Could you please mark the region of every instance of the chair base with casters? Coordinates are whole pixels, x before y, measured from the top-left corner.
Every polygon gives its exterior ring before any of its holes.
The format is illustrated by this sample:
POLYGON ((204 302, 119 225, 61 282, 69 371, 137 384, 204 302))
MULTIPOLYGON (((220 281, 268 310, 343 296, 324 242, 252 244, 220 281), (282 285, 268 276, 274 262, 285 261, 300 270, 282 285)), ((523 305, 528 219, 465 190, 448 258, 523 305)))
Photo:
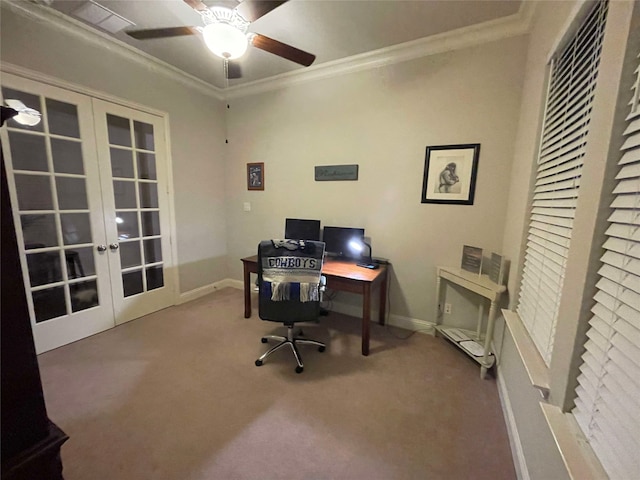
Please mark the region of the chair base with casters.
POLYGON ((304 369, 302 358, 298 350, 298 345, 312 345, 317 346, 319 352, 325 352, 326 346, 324 343, 317 341, 294 335, 293 331, 294 327, 292 323, 291 325, 287 325, 287 336, 269 335, 262 337, 262 343, 268 343, 269 339, 281 342, 271 348, 255 361, 256 366, 261 366, 266 358, 271 354, 280 349, 286 346, 290 347, 293 353, 297 363, 296 370, 295 368, 296 373, 302 373, 304 369))

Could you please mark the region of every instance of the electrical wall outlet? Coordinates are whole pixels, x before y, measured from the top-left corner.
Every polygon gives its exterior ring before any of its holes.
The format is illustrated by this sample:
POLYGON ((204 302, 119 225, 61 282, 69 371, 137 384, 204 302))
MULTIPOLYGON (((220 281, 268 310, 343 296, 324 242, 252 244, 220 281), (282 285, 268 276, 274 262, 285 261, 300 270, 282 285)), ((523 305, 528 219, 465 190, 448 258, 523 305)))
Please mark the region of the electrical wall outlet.
POLYGON ((444 306, 444 313, 447 314, 451 314, 452 312, 452 305, 449 303, 445 303, 444 306))

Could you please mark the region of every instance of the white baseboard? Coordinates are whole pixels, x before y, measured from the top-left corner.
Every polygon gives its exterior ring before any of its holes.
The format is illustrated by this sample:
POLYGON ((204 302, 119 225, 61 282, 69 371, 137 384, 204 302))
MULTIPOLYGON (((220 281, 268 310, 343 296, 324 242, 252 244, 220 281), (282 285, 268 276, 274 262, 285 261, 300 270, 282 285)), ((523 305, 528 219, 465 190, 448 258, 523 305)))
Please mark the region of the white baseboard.
POLYGON ((498 366, 497 371, 497 384, 499 396, 508 433, 511 450, 517 477, 520 480, 530 480, 525 458, 517 428, 515 418, 504 381, 498 366))
MULTIPOLYGON (((393 314, 389 314, 386 322, 388 325, 423 333, 434 334, 435 330, 435 324, 427 321, 393 314)), ((355 317, 362 317, 362 308, 359 304, 358 306, 333 301, 331 305, 331 310, 336 312, 355 317)), ((371 315, 372 321, 377 321, 378 315, 377 310, 372 310, 371 315)))
POLYGON ((409 330, 432 335, 435 335, 435 323, 430 322, 423 320, 411 318, 393 314, 389 314, 387 321, 389 325, 409 330))
MULTIPOLYGON (((423 333, 434 334, 435 328, 435 324, 424 320, 416 319, 393 314, 390 314, 387 320, 387 324, 393 326, 423 333)), ((334 301, 331 306, 332 311, 359 318, 362 314, 362 307, 334 301)), ((226 279, 224 286, 243 290, 244 286, 243 281, 238 280, 226 279)), ((372 319, 377 319, 377 312, 372 312, 372 319)))
POLYGON ((180 294, 178 298, 177 305, 192 301, 209 294, 221 289, 230 287, 235 288, 243 289, 243 283, 244 282, 230 279, 223 279, 223 280, 194 289, 180 294))

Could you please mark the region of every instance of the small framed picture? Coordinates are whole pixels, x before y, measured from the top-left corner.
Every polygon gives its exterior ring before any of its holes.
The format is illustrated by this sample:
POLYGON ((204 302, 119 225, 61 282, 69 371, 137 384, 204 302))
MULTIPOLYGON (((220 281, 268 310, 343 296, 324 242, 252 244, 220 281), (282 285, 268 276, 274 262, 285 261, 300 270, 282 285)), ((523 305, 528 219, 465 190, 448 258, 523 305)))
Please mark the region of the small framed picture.
POLYGON ((480 144, 465 144, 463 145, 427 146, 426 152, 421 203, 473 205, 477 173, 480 148, 480 144))
POLYGON ((462 269, 481 276, 482 270, 483 252, 482 248, 467 245, 463 245, 463 251, 461 265, 462 269))
POLYGON ((247 186, 248 190, 264 190, 264 162, 258 163, 247 163, 247 186))

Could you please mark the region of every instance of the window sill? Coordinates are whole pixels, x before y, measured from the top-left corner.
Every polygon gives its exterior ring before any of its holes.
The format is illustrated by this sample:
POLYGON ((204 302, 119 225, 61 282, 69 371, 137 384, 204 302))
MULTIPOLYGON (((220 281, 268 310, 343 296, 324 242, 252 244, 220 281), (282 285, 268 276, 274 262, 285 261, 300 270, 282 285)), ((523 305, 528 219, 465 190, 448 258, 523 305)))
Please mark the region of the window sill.
POLYGON ((504 318, 524 365, 531 382, 534 387, 539 390, 545 401, 549 395, 549 370, 543 360, 516 312, 504 309, 502 311, 504 318))
POLYGON ((609 478, 589 445, 587 440, 574 419, 572 414, 563 412, 556 406, 541 402, 540 405, 547 422, 571 479, 580 480, 596 480, 609 478))

